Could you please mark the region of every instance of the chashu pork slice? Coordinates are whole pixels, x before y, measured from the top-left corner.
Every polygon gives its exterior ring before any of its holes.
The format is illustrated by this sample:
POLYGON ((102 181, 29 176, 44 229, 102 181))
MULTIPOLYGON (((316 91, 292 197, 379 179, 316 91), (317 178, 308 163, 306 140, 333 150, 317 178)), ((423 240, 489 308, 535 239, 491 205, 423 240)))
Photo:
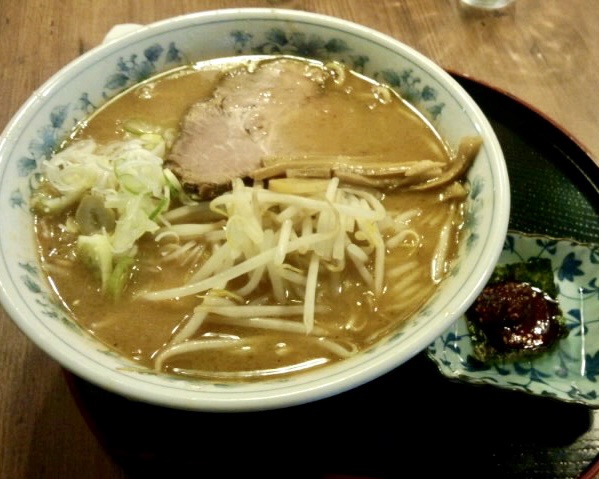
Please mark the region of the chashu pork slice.
POLYGON ((181 131, 170 152, 165 165, 179 177, 186 189, 195 191, 203 199, 210 199, 230 188, 233 179, 249 177, 253 171, 261 167, 261 159, 265 156, 276 154, 285 142, 276 126, 283 116, 296 109, 320 94, 325 75, 321 67, 309 65, 302 61, 286 58, 258 63, 256 68, 240 67, 226 74, 221 80, 210 98, 192 105, 182 120, 181 131))

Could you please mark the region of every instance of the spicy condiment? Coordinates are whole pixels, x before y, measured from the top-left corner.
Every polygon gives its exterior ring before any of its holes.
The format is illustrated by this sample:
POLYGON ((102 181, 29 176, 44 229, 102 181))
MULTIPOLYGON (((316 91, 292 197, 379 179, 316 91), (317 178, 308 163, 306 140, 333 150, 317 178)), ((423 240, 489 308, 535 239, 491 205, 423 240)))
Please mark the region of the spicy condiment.
POLYGON ((562 338, 568 335, 562 312, 557 299, 538 286, 540 284, 556 295, 550 262, 537 259, 524 263, 498 266, 494 275, 467 313, 469 328, 473 338, 475 356, 482 361, 505 359, 514 360, 532 357, 550 349, 562 338))

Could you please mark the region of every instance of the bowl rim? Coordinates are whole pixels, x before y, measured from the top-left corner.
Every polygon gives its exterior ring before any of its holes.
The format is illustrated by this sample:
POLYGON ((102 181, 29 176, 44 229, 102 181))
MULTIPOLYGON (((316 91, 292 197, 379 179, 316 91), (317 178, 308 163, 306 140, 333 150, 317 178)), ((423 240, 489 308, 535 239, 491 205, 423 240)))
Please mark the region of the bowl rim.
MULTIPOLYGON (((404 363, 433 342, 450 323, 446 321, 439 330, 423 327, 412 336, 413 349, 404 352, 399 361, 395 352, 389 350, 363 361, 359 368, 352 368, 351 372, 340 377, 339 372, 347 370, 351 361, 344 361, 337 365, 326 366, 327 376, 309 373, 293 387, 284 384, 280 387, 263 387, 244 389, 241 394, 231 397, 218 393, 191 388, 176 396, 170 386, 133 381, 131 376, 124 377, 116 371, 90 363, 87 356, 80 357, 47 340, 31 320, 23 319, 27 315, 13 300, 10 288, 16 289, 12 284, 8 287, 0 276, 0 301, 7 313, 28 338, 64 367, 79 376, 108 390, 129 398, 170 407, 207 411, 247 411, 280 408, 310 402, 343 392, 366 383, 404 363), (250 389, 252 398, 244 397, 250 389)), ((60 88, 61 79, 68 71, 82 71, 98 56, 113 54, 133 40, 143 41, 147 35, 166 33, 175 27, 187 24, 205 24, 212 21, 265 19, 273 21, 294 22, 303 21, 350 33, 401 53, 439 79, 473 115, 473 122, 481 127, 489 140, 485 145, 491 157, 503 158, 503 152, 494 131, 483 112, 461 85, 439 65, 410 46, 388 35, 351 21, 319 13, 277 8, 226 8, 184 14, 149 23, 110 41, 96 46, 62 67, 36 90, 11 119, 0 136, 0 153, 11 132, 46 93, 60 88)), ((451 317, 458 319, 483 288, 501 254, 503 239, 500 240, 485 264, 476 264, 470 277, 464 287, 467 291, 457 308, 451 311, 451 317)), ((505 162, 491 163, 496 190, 504 193, 487 242, 493 234, 503 238, 507 232, 510 206, 509 184, 505 162)), ((8 162, 0 155, 0 176, 8 162)), ((5 274, 2 266, 0 273, 5 274)))

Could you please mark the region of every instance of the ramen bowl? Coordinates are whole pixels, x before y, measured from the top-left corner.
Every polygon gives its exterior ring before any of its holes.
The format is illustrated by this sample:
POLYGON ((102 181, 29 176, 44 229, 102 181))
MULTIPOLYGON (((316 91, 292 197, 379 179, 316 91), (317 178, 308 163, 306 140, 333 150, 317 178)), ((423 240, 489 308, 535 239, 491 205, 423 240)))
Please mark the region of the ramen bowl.
POLYGON ((26 336, 67 370, 94 384, 130 399, 180 409, 204 411, 255 411, 287 407, 323 399, 362 385, 388 372, 420 353, 460 317, 483 288, 499 257, 507 230, 510 202, 508 177, 502 150, 491 127, 481 110, 457 82, 434 62, 395 39, 348 21, 306 12, 271 9, 234 9, 203 12, 169 19, 145 26, 103 43, 64 67, 36 91, 7 125, 0 139, 0 198, 4 226, 0 233, 0 298, 7 313, 26 336), (366 351, 321 368, 284 378, 244 383, 228 383, 169 376, 141 367, 110 349, 78 326, 41 273, 29 199, 41 164, 67 136, 74 126, 111 98, 144 79, 180 65, 226 56, 278 53, 344 63, 359 72, 391 86, 426 117, 453 149, 464 136, 480 135, 484 142, 468 174, 469 189, 463 239, 451 273, 442 283, 431 299, 404 325, 366 351))

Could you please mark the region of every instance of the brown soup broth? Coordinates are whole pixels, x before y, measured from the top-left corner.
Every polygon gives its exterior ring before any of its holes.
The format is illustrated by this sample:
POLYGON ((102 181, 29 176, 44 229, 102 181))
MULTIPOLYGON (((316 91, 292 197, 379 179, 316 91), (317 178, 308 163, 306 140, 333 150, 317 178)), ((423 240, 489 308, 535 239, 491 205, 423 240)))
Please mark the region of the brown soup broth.
MULTIPOLYGON (((70 209, 58 215, 36 215, 36 230, 42 264, 57 294, 79 324, 110 347, 143 366, 154 368, 153 357, 191 315, 194 307, 201 299, 195 296, 164 301, 148 301, 138 297, 137 292, 176 287, 193 274, 208 257, 207 251, 193 264, 162 263, 160 246, 150 234, 141 239, 133 277, 122 297, 117 300, 108 299, 100 293, 97 280, 91 277, 87 268, 75 260, 75 235, 63 228, 74 210, 70 209)), ((341 273, 322 271, 316 303, 327 306, 329 312, 316 314, 316 325, 328 330, 330 339, 349 349, 364 350, 408 320, 431 296, 439 284, 431 279, 431 263, 441 229, 450 215, 454 217, 447 261, 455 255, 463 221, 463 205, 460 201, 452 212, 449 202, 439 202, 439 191, 400 191, 383 192, 381 199, 387 211, 419 210, 420 214, 411 220, 410 226, 420 234, 421 241, 416 248, 397 248, 387 254, 385 262, 387 274, 383 294, 377 297, 366 287, 358 274, 348 266, 341 273)), ((396 96, 384 102, 377 98, 375 82, 351 72, 341 86, 328 84, 321 96, 303 109, 289 108, 289 114, 280 119, 277 130, 290 150, 307 154, 330 155, 371 155, 408 161, 427 159, 447 163, 451 153, 435 130, 409 105, 396 96)), ((247 380, 288 374, 342 360, 337 354, 318 346, 309 335, 219 325, 215 319, 204 323, 194 338, 224 335, 253 338, 250 347, 230 351, 221 349, 177 355, 165 362, 166 372, 185 374, 194 369, 195 375, 222 380, 247 380)), ((75 130, 71 139, 92 138, 100 144, 123 138, 123 123, 129 119, 137 119, 164 128, 178 129, 182 117, 190 105, 209 97, 226 69, 239 64, 238 58, 229 62, 211 62, 178 69, 150 80, 125 92, 101 108, 75 130)), ((270 295, 265 281, 263 287, 246 301, 270 295)), ((289 302, 301 304, 301 299, 290 291, 289 302)))

